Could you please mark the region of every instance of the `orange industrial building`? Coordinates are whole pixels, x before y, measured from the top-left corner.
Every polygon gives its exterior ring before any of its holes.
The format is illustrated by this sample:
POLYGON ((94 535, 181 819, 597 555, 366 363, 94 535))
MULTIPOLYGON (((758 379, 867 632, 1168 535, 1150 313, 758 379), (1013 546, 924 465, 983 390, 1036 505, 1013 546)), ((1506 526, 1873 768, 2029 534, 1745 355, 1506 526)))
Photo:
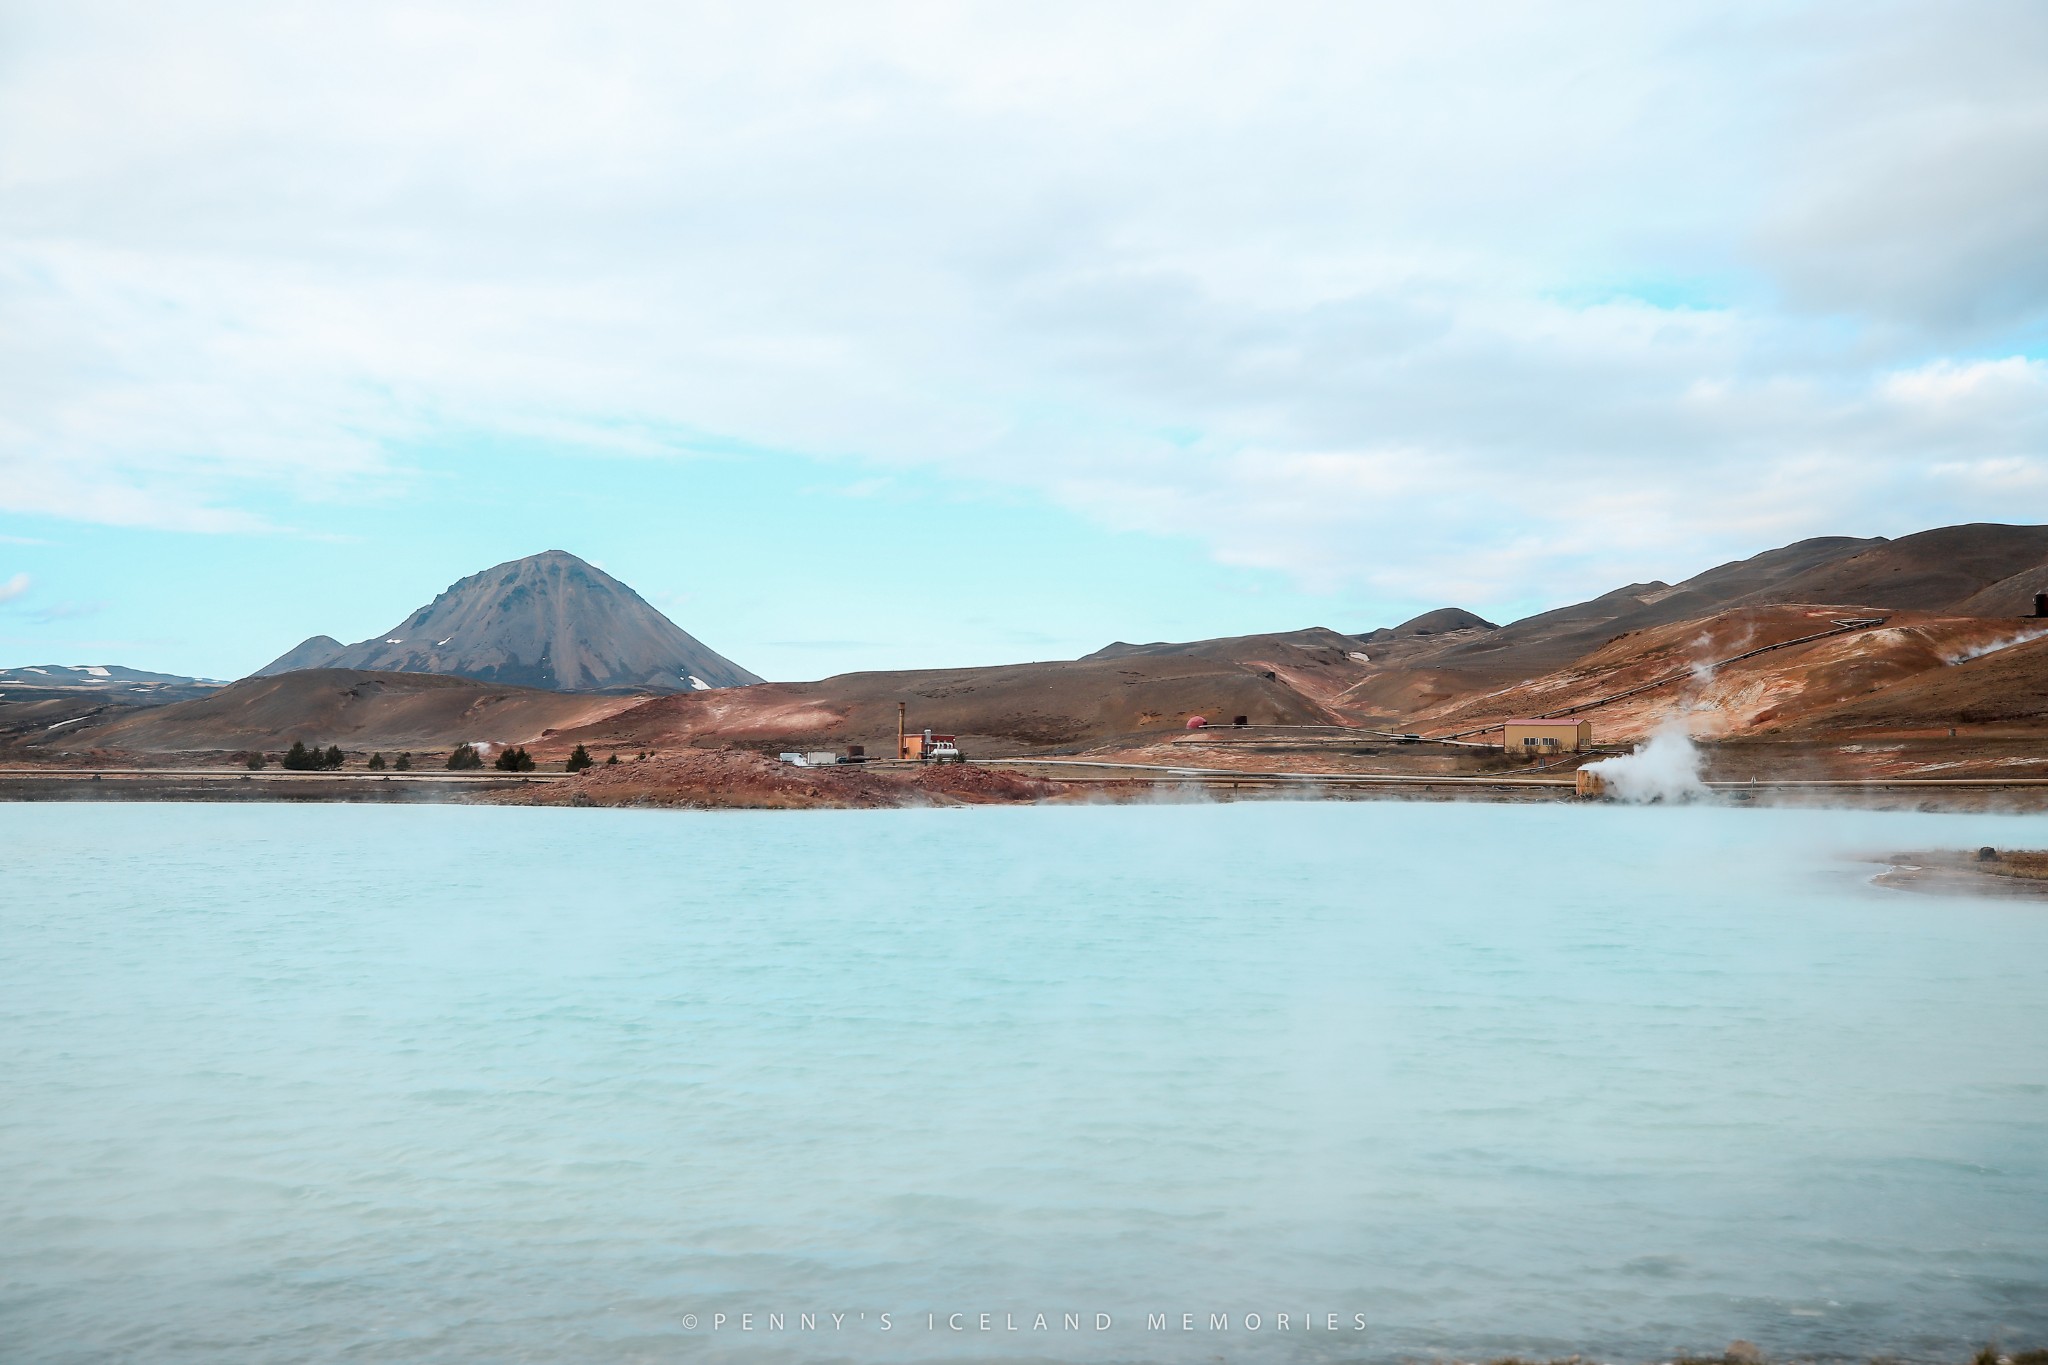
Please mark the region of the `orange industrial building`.
POLYGON ((1592 747, 1590 722, 1583 720, 1555 719, 1518 719, 1505 722, 1504 747, 1509 754, 1544 754, 1582 751, 1592 747))

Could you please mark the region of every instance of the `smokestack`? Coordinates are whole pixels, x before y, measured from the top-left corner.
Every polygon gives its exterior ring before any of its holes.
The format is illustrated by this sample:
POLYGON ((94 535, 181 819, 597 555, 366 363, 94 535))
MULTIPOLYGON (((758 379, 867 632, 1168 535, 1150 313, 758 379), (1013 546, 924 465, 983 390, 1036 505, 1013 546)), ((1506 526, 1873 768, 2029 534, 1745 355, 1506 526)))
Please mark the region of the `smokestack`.
POLYGON ((899 714, 898 747, 897 757, 899 761, 906 758, 906 713, 907 703, 899 700, 899 714))

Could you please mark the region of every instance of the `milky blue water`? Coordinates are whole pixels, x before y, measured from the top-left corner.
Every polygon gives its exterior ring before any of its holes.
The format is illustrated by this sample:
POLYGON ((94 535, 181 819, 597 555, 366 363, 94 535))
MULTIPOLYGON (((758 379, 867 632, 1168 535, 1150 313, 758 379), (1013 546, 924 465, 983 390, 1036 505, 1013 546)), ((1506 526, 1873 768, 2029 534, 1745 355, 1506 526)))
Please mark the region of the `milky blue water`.
POLYGON ((1773 1353, 1962 1359, 1981 1340, 2048 1346, 2048 904, 1916 896, 1872 888, 1858 854, 1919 845, 2048 845, 2048 820, 1930 815, 1345 803, 789 814, 232 805, 0 805, 0 1360, 16 1361, 1337 1360, 1535 1352, 1638 1361, 1753 1338, 1773 1353))

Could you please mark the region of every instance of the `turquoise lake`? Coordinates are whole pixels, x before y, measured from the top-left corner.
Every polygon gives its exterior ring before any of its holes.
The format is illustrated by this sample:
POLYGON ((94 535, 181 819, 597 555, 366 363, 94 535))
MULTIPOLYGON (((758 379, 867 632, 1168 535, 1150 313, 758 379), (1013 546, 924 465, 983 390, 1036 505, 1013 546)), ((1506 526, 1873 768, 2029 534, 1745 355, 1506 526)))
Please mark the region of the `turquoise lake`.
POLYGON ((1871 855, 1908 847, 2048 846, 2042 817, 1364 802, 808 813, 692 813, 425 807, 32 804, 0 806, 0 1361, 14 1362, 1231 1360, 1320 1361, 1530 1355, 1649 1361, 1753 1339, 1774 1356, 1964 1360, 1980 1342, 2048 1347, 2048 902, 1912 895, 1870 886, 1871 855))

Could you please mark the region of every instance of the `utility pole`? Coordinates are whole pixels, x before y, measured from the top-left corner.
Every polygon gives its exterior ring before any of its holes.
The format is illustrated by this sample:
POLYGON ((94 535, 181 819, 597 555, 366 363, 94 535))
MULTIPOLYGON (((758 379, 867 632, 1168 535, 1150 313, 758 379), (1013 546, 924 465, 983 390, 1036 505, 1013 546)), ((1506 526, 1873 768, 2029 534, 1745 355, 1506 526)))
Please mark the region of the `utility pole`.
POLYGON ((897 755, 898 760, 905 759, 906 719, 906 713, 907 703, 899 700, 899 721, 897 755))

